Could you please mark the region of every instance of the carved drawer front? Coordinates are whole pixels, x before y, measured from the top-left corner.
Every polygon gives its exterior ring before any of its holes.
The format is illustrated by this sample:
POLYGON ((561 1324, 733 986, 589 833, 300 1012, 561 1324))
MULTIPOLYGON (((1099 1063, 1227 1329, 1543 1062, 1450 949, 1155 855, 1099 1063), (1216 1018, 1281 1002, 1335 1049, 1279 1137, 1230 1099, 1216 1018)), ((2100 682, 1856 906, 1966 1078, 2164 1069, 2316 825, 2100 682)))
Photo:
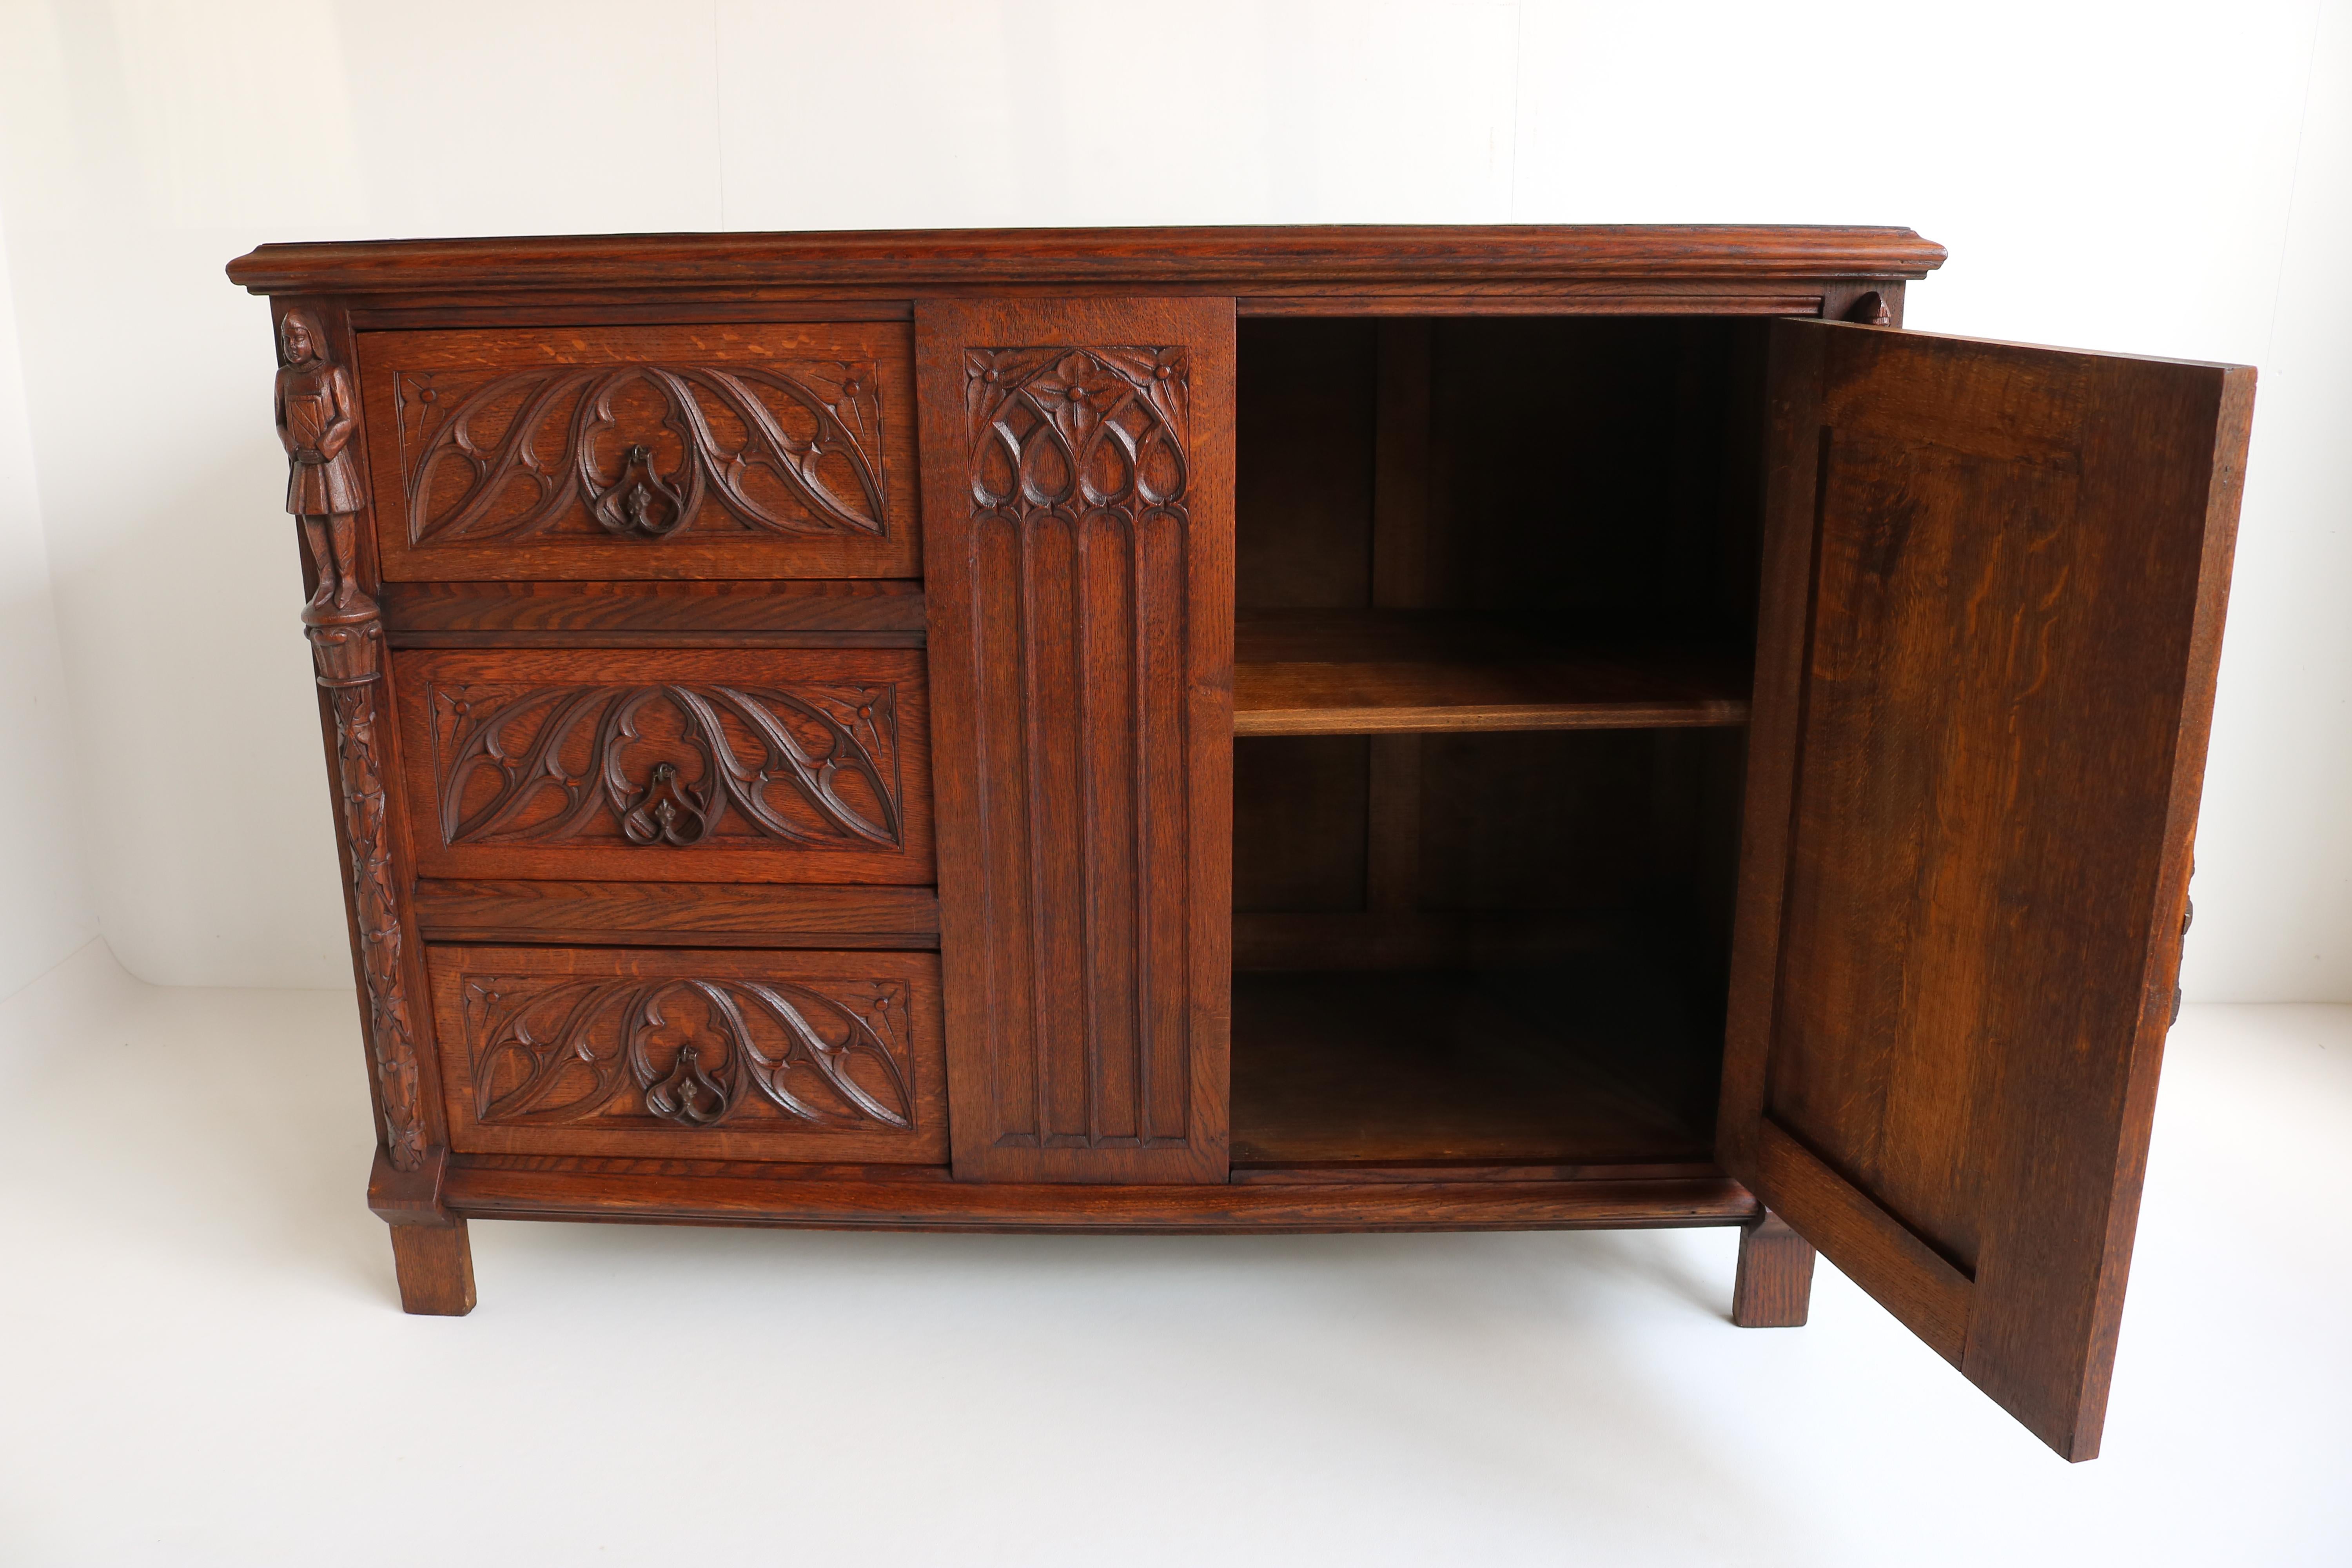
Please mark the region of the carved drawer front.
POLYGON ((919 574, 914 485, 909 326, 903 322, 796 323, 360 333, 358 357, 382 575, 388 580, 915 577, 919 574))
POLYGON ((780 952, 442 946, 427 952, 452 1148, 457 1152, 940 1164, 948 1158, 938 955, 919 952, 780 952))
POLYGON ((929 884, 934 880, 928 721, 922 653, 908 649, 736 650, 731 649, 414 651, 394 654, 393 667, 416 865, 423 877, 696 882, 929 884))

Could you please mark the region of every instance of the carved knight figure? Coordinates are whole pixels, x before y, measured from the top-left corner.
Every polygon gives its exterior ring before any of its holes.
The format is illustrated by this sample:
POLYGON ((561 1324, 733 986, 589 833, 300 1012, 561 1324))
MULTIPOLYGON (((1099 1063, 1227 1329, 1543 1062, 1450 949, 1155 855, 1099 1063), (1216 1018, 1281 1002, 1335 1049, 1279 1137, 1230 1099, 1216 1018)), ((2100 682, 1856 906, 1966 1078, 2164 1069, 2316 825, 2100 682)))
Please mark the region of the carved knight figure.
POLYGON ((374 602, 359 588, 355 563, 355 513, 365 504, 362 477, 350 445, 358 425, 356 399, 348 372, 324 353, 324 335, 313 313, 299 308, 287 310, 279 328, 284 362, 276 377, 274 405, 276 426, 291 462, 286 509, 299 520, 318 572, 318 588, 304 614, 313 623, 362 619, 376 613, 374 602))

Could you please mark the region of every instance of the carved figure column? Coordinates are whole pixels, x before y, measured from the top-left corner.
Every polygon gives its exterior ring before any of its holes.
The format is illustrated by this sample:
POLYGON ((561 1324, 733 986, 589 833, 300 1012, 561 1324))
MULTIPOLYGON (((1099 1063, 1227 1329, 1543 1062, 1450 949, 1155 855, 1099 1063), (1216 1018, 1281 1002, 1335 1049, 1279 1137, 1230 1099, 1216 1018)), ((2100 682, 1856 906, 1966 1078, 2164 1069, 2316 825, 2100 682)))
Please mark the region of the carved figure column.
POLYGON ((338 783, 351 858, 354 908, 366 993, 368 1046, 381 1090, 386 1158, 396 1172, 416 1172, 425 1163, 426 1136, 418 1050, 404 984, 401 924, 392 861, 383 747, 380 737, 383 638, 379 607, 357 580, 355 513, 365 504, 363 481, 350 444, 358 428, 357 404, 348 372, 323 353, 324 333, 310 310, 287 310, 280 326, 284 359, 275 386, 276 424, 290 461, 287 510, 299 520, 318 573, 318 587, 302 613, 320 685, 327 690, 336 727, 338 783))

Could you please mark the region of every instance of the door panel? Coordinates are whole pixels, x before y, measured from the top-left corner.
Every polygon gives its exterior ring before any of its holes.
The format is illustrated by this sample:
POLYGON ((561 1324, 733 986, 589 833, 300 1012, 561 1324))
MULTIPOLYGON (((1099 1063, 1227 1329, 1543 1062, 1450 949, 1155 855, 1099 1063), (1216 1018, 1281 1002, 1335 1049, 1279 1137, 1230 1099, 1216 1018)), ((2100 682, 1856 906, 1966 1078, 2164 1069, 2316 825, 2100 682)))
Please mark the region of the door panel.
POLYGON ((2063 1455, 2095 1454, 2175 968, 2253 377, 2241 368, 2078 353, 1819 322, 1773 324, 1766 582, 1721 1134, 1725 1164, 1914 1330, 2063 1455))
POLYGON ((1229 299, 926 302, 917 310, 930 667, 936 704, 941 910, 955 1172, 968 1180, 1221 1181, 1226 1176, 1232 725, 1234 304, 1229 299))

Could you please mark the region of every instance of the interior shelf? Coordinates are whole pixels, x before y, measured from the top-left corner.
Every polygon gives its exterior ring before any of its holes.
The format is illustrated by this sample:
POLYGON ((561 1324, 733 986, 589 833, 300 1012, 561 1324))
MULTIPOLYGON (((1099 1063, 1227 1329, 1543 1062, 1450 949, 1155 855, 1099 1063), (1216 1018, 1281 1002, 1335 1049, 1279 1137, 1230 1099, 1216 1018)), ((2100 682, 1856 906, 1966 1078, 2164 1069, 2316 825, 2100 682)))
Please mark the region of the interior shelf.
POLYGON ((1648 640, 1576 644, 1522 622, 1426 610, 1244 610, 1237 616, 1234 730, 1241 736, 1744 725, 1751 679, 1748 659, 1732 649, 1648 640))
POLYGON ((1622 962, 1505 973, 1319 973, 1235 974, 1232 1015, 1232 1159, 1246 1165, 1481 1163, 1503 1165, 1675 1164, 1710 1161, 1717 1061, 1704 1033, 1672 999, 1674 992, 1622 962))

